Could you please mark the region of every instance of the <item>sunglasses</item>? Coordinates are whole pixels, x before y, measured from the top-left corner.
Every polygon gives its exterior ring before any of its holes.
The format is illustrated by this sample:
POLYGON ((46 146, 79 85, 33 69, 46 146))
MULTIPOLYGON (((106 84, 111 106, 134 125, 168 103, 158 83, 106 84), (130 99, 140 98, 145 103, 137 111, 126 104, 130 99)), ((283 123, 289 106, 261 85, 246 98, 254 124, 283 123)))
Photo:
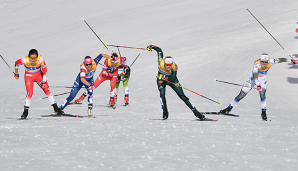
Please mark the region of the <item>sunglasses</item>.
POLYGON ((263 63, 268 63, 268 61, 260 61, 263 63))
POLYGON ((167 66, 172 66, 172 64, 164 64, 167 66))
POLYGON ((91 67, 92 63, 88 63, 90 64, 85 64, 85 66, 89 66, 90 65, 91 67))

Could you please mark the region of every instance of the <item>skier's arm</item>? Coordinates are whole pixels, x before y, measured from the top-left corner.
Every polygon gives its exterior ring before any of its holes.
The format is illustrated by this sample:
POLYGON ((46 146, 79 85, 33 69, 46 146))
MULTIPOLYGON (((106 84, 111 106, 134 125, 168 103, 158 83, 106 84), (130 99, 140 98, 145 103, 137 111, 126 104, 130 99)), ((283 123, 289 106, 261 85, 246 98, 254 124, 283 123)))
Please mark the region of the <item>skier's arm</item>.
POLYGON ((86 69, 82 64, 81 68, 80 77, 82 83, 88 86, 89 86, 90 83, 85 79, 86 73, 86 69))
POLYGON ((256 61, 254 64, 253 72, 252 70, 253 74, 253 79, 255 80, 255 84, 257 85, 261 85, 260 84, 258 80, 258 70, 260 66, 256 61))
POLYGON ((270 63, 272 64, 276 64, 284 62, 291 63, 293 63, 293 61, 296 63, 295 60, 292 60, 287 58, 278 58, 276 59, 270 59, 270 63))
POLYGON ((102 56, 103 57, 109 59, 111 59, 111 56, 105 54, 101 54, 102 56))
POLYGON ((47 67, 45 62, 43 58, 41 58, 41 68, 43 75, 42 73, 43 77, 43 82, 46 82, 47 81, 46 77, 47 73, 47 67))
POLYGON ((148 48, 156 50, 156 51, 158 55, 158 63, 159 65, 162 60, 163 58, 163 53, 160 47, 153 45, 149 45, 148 48))
POLYGON ((96 64, 97 65, 102 58, 104 56, 101 54, 99 54, 94 60, 96 64))
POLYGON ((18 69, 19 65, 23 65, 24 64, 26 59, 24 58, 20 59, 18 59, 15 63, 15 74, 18 74, 18 69))
POLYGON ((172 66, 171 71, 172 69, 172 73, 169 77, 168 75, 168 79, 170 82, 174 82, 176 78, 177 74, 178 67, 177 66, 175 62, 172 66))

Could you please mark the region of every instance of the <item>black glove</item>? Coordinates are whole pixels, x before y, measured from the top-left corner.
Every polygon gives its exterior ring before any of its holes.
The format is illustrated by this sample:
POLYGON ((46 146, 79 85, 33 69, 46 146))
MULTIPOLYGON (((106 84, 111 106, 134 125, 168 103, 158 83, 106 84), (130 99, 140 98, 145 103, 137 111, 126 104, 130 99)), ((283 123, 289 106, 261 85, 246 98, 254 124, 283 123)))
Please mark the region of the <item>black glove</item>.
POLYGON ((130 67, 128 65, 124 70, 125 75, 123 76, 128 77, 130 74, 130 67))

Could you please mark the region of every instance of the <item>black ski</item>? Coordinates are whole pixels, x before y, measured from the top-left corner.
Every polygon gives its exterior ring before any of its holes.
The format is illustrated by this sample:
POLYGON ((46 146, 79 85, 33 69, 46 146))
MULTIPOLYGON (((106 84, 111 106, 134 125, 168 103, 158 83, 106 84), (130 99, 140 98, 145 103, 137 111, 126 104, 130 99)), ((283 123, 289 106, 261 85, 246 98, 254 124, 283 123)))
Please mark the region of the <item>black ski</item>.
MULTIPOLYGON (((88 117, 90 116, 84 116, 76 115, 68 114, 58 115, 54 114, 56 115, 50 114, 52 115, 40 115, 43 117, 66 117, 64 116, 69 117, 83 118, 88 117)), ((92 118, 95 118, 95 116, 92 116, 92 118)))
POLYGON ((223 115, 230 116, 239 117, 239 115, 231 114, 224 114, 217 112, 200 112, 203 114, 217 115, 223 115))
POLYGON ((204 118, 203 120, 199 119, 194 119, 197 121, 217 121, 219 120, 215 119, 204 118))

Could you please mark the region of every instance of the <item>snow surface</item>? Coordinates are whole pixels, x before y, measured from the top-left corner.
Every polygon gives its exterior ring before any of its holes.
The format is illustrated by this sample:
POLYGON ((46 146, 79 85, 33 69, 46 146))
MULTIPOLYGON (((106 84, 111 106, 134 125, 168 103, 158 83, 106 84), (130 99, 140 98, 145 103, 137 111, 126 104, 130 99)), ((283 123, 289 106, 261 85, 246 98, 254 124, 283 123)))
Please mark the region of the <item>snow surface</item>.
MULTIPOLYGON (((47 99, 41 100, 45 95, 36 84, 29 114, 29 120, 22 121, 18 120, 22 113, 26 94, 23 75, 17 82, 4 62, 0 62, 1 87, 0 92, 0 166, 1 170, 190 170, 297 170, 298 166, 297 98, 298 66, 279 64, 271 67, 268 76, 267 107, 271 122, 261 122, 259 92, 252 90, 231 113, 240 114, 240 118, 223 116, 206 116, 220 120, 216 122, 198 122, 188 108, 169 87, 167 98, 170 116, 166 121, 160 120, 162 116, 159 101, 159 93, 156 85, 157 57, 155 52, 143 52, 133 66, 129 83, 130 93, 130 106, 122 107, 124 92, 121 84, 119 91, 117 109, 107 108, 109 97, 109 82, 105 82, 94 92, 94 114, 97 118, 43 118, 39 115, 50 114, 53 110, 47 99)), ((206 1, 184 0, 160 1, 156 0, 144 1, 118 1, 114 0, 106 1, 53 0, 49 1, 25 0, 1 0, 0 5, 0 30, 1 44, 0 53, 7 61, 12 68, 16 60, 25 56, 31 48, 36 48, 46 61, 48 68, 48 81, 51 86, 71 86, 79 71, 79 66, 86 54, 95 57, 100 53, 109 53, 82 20, 83 17, 98 34, 104 43, 138 47, 145 47, 150 44, 159 45, 163 50, 165 55, 172 55, 179 68, 178 77, 183 86, 224 104, 219 105, 186 91, 185 92, 199 111, 218 111, 226 107, 239 92, 241 87, 215 82, 214 79, 243 84, 252 70, 253 62, 265 51, 273 58, 294 56, 298 58, 297 45, 298 36, 296 30, 298 0, 246 0, 206 1), (288 51, 286 52, 281 48, 247 11, 247 7, 288 51)), ((64 110, 68 113, 86 115, 87 105, 86 100, 82 105, 70 106, 64 110)), ((127 57, 130 64, 141 50, 121 49, 121 54, 127 57)), ((69 91, 69 89, 50 88, 53 95, 69 91)), ((55 98, 59 106, 67 96, 63 95, 55 98)), ((20 75, 24 74, 24 67, 20 66, 20 75)), ((95 76, 101 72, 100 66, 95 76)))

